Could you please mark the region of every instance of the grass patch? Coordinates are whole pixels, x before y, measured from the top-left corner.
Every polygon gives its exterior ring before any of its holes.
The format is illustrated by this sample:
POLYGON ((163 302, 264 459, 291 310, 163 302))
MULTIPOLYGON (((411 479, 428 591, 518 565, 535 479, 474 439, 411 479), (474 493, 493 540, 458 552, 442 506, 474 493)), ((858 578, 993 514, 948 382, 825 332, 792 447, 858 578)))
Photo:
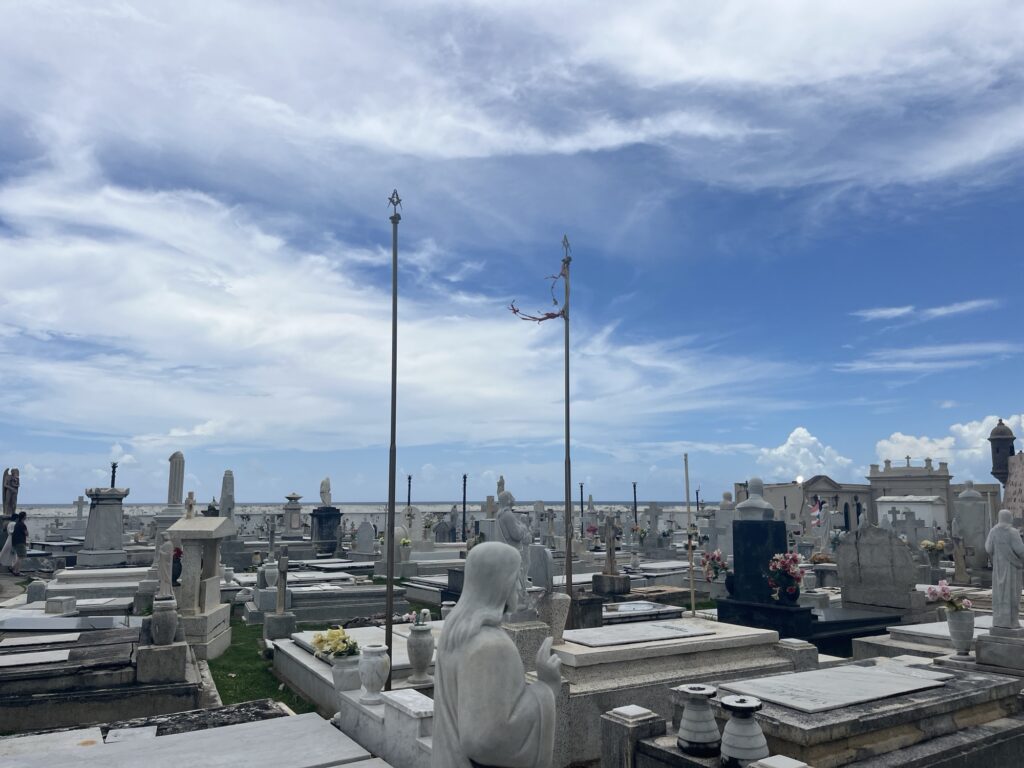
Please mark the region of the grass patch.
POLYGON ((316 706, 293 691, 274 676, 272 669, 272 661, 265 660, 259 654, 258 641, 262 636, 262 626, 245 624, 237 620, 232 620, 232 642, 223 655, 209 662, 209 667, 223 702, 226 705, 267 698, 281 701, 297 713, 316 712, 316 706))

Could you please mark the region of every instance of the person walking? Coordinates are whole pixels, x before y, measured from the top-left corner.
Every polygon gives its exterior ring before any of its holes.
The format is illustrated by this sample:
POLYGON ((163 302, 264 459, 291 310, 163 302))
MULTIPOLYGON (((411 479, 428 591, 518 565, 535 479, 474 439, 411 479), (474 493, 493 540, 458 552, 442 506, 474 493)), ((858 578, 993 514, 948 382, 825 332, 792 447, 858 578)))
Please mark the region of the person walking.
POLYGON ((23 510, 19 515, 12 532, 10 535, 14 557, 13 565, 10 572, 17 576, 22 576, 20 569, 21 561, 26 558, 27 554, 28 530, 25 522, 27 514, 23 510))

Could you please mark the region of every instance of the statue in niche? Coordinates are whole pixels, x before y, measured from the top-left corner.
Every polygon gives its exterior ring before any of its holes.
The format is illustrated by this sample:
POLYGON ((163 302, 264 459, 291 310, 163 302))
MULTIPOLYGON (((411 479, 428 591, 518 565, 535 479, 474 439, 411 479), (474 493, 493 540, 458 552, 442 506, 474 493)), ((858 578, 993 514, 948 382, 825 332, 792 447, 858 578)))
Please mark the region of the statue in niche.
POLYGON ((985 548, 992 561, 992 627, 1019 629, 1019 610, 1022 587, 1022 569, 1024 569, 1024 542, 1019 531, 1012 525, 1012 512, 1003 508, 999 513, 999 522, 990 531, 986 541, 985 548))
POLYGON ((435 681, 432 765, 436 768, 473 768, 480 765, 496 768, 551 768, 554 739, 556 700, 561 684, 559 658, 551 653, 552 638, 546 638, 536 656, 537 682, 526 684, 524 667, 514 643, 500 626, 503 616, 516 601, 521 558, 514 548, 500 542, 485 542, 474 547, 466 557, 464 587, 457 605, 447 617, 439 642, 435 667, 435 681))
POLYGON ((323 507, 332 507, 331 482, 329 477, 325 477, 320 484, 320 496, 323 507))
POLYGON ((504 542, 516 549, 520 556, 519 599, 519 608, 527 607, 527 593, 528 581, 527 576, 529 564, 529 552, 528 548, 533 539, 532 532, 528 522, 523 520, 523 516, 516 513, 513 508, 515 500, 511 493, 503 490, 499 497, 499 509, 497 517, 498 532, 504 542))

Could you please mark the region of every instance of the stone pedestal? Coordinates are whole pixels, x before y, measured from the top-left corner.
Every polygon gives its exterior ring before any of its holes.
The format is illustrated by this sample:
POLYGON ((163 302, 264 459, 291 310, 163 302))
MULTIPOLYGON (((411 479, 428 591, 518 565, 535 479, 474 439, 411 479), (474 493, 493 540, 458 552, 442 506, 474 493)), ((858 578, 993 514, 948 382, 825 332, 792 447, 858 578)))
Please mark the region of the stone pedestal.
POLYGON ((515 644, 527 672, 536 670, 536 655, 543 641, 552 634, 549 626, 541 621, 535 620, 533 621, 509 622, 502 622, 502 628, 515 644))
POLYGON ((186 639, 199 659, 212 659, 220 655, 229 646, 231 637, 230 620, 231 606, 220 602, 220 589, 221 581, 219 549, 220 541, 237 533, 234 522, 230 518, 210 517, 178 520, 168 531, 172 538, 180 541, 183 550, 181 584, 176 592, 181 626, 186 639))
POLYGON ((127 564, 127 553, 123 544, 123 500, 129 493, 129 489, 105 488, 93 488, 86 491, 91 500, 84 544, 82 549, 77 553, 77 564, 81 567, 103 567, 123 565, 127 564))
POLYGON ((287 502, 283 507, 284 513, 284 530, 281 538, 292 540, 304 538, 304 528, 301 517, 301 506, 298 501, 303 497, 295 492, 286 496, 287 502))
POLYGON ((569 620, 565 628, 581 629, 601 627, 603 622, 602 617, 603 598, 596 596, 578 595, 572 601, 569 620))
POLYGON ((338 528, 341 520, 341 510, 332 506, 322 506, 315 509, 311 514, 312 525, 311 530, 311 535, 314 551, 320 554, 333 554, 337 545, 338 528))
POLYGON ((629 576, 622 574, 618 575, 600 574, 594 574, 592 578, 592 588, 594 593, 600 595, 623 595, 628 594, 631 590, 631 580, 629 576))
POLYGON ((297 621, 294 613, 287 612, 285 613, 269 613, 264 616, 264 624, 263 639, 266 641, 289 638, 297 630, 297 621))
POLYGON ((786 526, 784 522, 771 520, 739 519, 733 521, 734 573, 730 597, 740 601, 765 602, 769 600, 771 591, 767 584, 767 572, 773 555, 787 552, 786 526))
POLYGON ((975 656, 978 664, 987 666, 1005 668, 1007 673, 1019 676, 1024 674, 1024 628, 1018 629, 1011 629, 994 627, 989 630, 989 634, 978 637, 975 641, 975 656))
POLYGON ((137 682, 141 684, 182 682, 186 680, 186 673, 188 646, 187 642, 175 642, 167 646, 145 645, 139 646, 136 653, 137 670, 136 675, 137 682))
POLYGON ((636 705, 627 705, 611 710, 601 716, 601 768, 633 768, 637 765, 636 758, 636 743, 641 740, 665 735, 667 730, 666 721, 650 710, 636 705))

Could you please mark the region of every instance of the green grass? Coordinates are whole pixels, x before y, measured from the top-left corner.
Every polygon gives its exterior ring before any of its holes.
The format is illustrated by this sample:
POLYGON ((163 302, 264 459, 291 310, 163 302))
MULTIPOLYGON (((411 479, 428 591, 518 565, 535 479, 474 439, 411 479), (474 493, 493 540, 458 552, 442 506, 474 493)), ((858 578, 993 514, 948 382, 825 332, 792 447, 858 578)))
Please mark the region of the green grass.
POLYGON ((234 704, 246 701, 269 698, 282 702, 297 713, 316 712, 315 705, 294 692, 275 677, 272 671, 272 662, 264 659, 260 655, 258 641, 262 636, 262 626, 245 624, 236 620, 232 622, 232 643, 223 655, 208 663, 224 705, 234 704))

